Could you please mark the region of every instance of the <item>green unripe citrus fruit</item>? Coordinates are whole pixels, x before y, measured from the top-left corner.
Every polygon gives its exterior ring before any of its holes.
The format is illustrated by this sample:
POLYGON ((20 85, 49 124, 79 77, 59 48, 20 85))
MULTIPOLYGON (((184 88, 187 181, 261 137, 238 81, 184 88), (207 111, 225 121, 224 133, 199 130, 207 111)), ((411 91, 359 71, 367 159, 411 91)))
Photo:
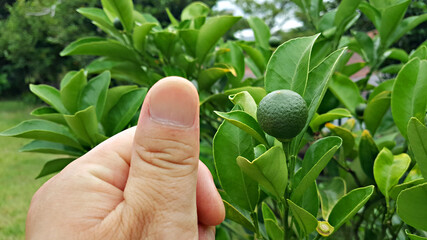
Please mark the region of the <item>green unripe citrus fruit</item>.
POLYGON ((276 48, 282 43, 281 39, 275 36, 272 36, 269 40, 269 45, 274 48, 276 48))
POLYGON ((115 18, 113 22, 114 27, 119 30, 123 30, 123 26, 119 18, 115 18))
POLYGON ((367 105, 364 103, 362 103, 358 105, 357 106, 355 110, 357 116, 359 117, 363 117, 364 113, 365 110, 367 105))
POLYGON ((290 90, 278 90, 270 93, 262 99, 258 107, 257 114, 257 118, 260 125, 263 130, 270 135, 282 141, 293 138, 299 134, 306 124, 308 113, 306 102, 299 94, 290 90))

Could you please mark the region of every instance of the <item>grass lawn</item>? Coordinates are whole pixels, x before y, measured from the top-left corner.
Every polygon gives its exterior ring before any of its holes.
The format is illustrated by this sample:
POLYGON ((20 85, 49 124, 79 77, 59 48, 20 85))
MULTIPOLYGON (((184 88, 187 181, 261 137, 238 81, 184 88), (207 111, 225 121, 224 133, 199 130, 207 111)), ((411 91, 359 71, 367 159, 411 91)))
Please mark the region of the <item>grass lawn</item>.
MULTIPOLYGON (((35 192, 49 177, 36 180, 35 179, 41 168, 46 161, 54 156, 36 153, 19 153, 18 149, 31 140, 0 137, 0 240, 14 239, 24 239, 25 235, 25 223, 26 215, 32 196, 35 192)), ((24 120, 32 118, 29 114, 35 107, 25 103, 17 101, 0 101, 0 132, 15 125, 24 120)))

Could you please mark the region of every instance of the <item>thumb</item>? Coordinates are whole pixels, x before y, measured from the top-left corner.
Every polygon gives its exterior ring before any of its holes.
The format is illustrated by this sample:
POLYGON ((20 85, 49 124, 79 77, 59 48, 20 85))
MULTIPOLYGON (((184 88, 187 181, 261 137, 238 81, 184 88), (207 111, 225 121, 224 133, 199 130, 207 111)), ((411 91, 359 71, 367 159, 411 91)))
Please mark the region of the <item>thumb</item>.
POLYGON ((128 179, 124 192, 124 202, 131 209, 130 214, 138 221, 134 223, 144 227, 145 234, 155 239, 175 239, 178 235, 180 239, 197 239, 197 224, 196 189, 199 152, 199 103, 197 90, 188 80, 177 77, 169 77, 161 80, 152 87, 147 95, 142 108, 134 139, 132 154, 128 179))

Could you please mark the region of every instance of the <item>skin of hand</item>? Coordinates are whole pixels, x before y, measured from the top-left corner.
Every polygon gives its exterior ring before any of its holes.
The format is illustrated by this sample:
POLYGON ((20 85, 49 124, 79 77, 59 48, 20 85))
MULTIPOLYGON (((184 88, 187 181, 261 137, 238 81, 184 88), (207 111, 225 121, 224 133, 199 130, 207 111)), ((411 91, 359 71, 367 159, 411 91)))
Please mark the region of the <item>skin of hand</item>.
POLYGON ((211 175, 206 166, 199 161, 199 103, 197 91, 189 81, 178 77, 168 77, 157 82, 148 92, 141 110, 138 126, 124 131, 103 142, 83 156, 74 161, 44 184, 33 197, 26 221, 26 239, 207 239, 215 239, 215 226, 224 221, 225 211, 221 198, 216 189, 211 175))

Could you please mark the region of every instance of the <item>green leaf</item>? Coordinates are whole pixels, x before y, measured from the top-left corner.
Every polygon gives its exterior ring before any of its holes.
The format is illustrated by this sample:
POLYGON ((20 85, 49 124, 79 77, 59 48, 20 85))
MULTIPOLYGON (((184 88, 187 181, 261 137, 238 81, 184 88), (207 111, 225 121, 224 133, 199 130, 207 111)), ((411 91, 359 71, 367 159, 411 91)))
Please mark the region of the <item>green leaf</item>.
POLYGON ((402 21, 400 23, 395 30, 391 33, 389 38, 387 42, 387 46, 390 46, 397 41, 406 34, 413 29, 423 22, 427 21, 427 12, 423 14, 418 16, 413 16, 406 18, 402 21))
POLYGON ((422 178, 414 180, 407 182, 405 182, 401 184, 395 185, 389 192, 390 197, 396 201, 400 193, 404 190, 421 184, 426 182, 426 180, 422 178))
POLYGON ((191 20, 200 17, 205 17, 209 15, 210 9, 206 4, 202 2, 196 1, 197 2, 193 2, 183 9, 181 15, 181 21, 187 20, 187 19, 191 20))
POLYGON ((301 181, 296 181, 291 184, 295 187, 292 193, 291 198, 293 202, 299 203, 308 187, 314 182, 321 172, 326 166, 335 153, 342 144, 342 140, 338 137, 326 137, 317 141, 309 147, 304 157, 303 163, 301 169, 300 168, 302 178, 301 181))
POLYGON ((245 112, 240 110, 236 110, 227 113, 223 112, 219 112, 215 111, 217 115, 233 124, 249 134, 261 143, 266 145, 267 147, 268 145, 267 140, 266 140, 264 132, 261 128, 258 123, 255 119, 245 112))
POLYGON ((339 177, 335 177, 331 179, 328 179, 317 186, 319 185, 318 190, 320 197, 321 203, 322 217, 327 221, 332 210, 340 198, 342 198, 346 193, 346 185, 345 180, 339 177))
POLYGON ((404 49, 393 48, 388 50, 384 53, 384 55, 386 58, 398 60, 404 63, 408 62, 409 58, 409 56, 404 49))
POLYGON ((200 29, 199 38, 198 36, 196 47, 196 55, 199 63, 202 63, 205 59, 205 58, 208 53, 221 37, 240 19, 240 17, 226 16, 217 16, 215 17, 209 18, 206 22, 200 29))
POLYGON ((248 91, 242 91, 242 92, 235 94, 229 96, 230 101, 234 103, 236 105, 240 106, 243 110, 245 112, 251 116, 256 120, 257 119, 256 115, 257 109, 257 105, 254 99, 248 91))
POLYGON ((99 74, 109 70, 113 79, 119 80, 136 83, 142 85, 149 85, 149 81, 147 73, 141 68, 141 66, 134 62, 119 60, 115 60, 107 58, 98 58, 90 63, 86 68, 87 74, 99 74))
POLYGON ((247 20, 249 24, 249 25, 253 31, 257 45, 265 49, 270 49, 269 41, 271 36, 270 30, 263 20, 257 17, 251 17, 247 20))
POLYGON ((320 34, 309 37, 303 37, 290 40, 278 47, 271 57, 267 66, 265 78, 265 87, 268 93, 276 90, 285 89, 293 90, 303 96, 306 90, 308 78, 309 70, 310 57, 313 45, 320 34))
POLYGON ((110 82, 111 77, 110 72, 106 71, 90 80, 84 88, 81 95, 79 106, 79 110, 83 110, 88 108, 89 106, 93 106, 96 113, 97 120, 99 121, 103 114, 108 89, 110 82))
POLYGON ((160 51, 162 54, 168 58, 173 55, 173 53, 177 37, 177 34, 166 30, 158 32, 154 32, 154 42, 156 46, 160 51))
POLYGON ((106 39, 98 37, 88 37, 84 38, 81 38, 73 42, 64 49, 60 54, 61 56, 80 55, 86 55, 103 56, 110 57, 116 59, 127 60, 133 62, 138 62, 134 51, 116 40, 106 39))
POLYGON ((228 43, 227 41, 226 47, 230 50, 227 52, 219 56, 219 62, 227 64, 233 67, 233 68, 235 72, 234 74, 228 74, 228 78, 230 83, 233 88, 236 87, 240 87, 242 84, 242 80, 245 74, 245 60, 243 52, 239 45, 237 43, 229 41, 228 43))
POLYGON ((177 26, 175 27, 179 26, 179 24, 178 20, 174 17, 169 8, 164 9, 166 10, 167 14, 172 26, 177 26))
POLYGON ((372 195, 374 190, 374 185, 369 186, 355 189, 350 192, 338 200, 337 204, 333 208, 329 216, 329 222, 335 229, 336 232, 339 227, 349 220, 362 208, 372 195))
POLYGON ((81 157, 84 153, 84 152, 78 149, 58 143, 46 141, 39 140, 35 140, 25 145, 25 146, 19 149, 20 152, 35 152, 42 153, 59 154, 63 154, 67 155, 81 157))
POLYGON ((412 52, 411 53, 409 57, 411 59, 418 57, 421 60, 427 60, 427 47, 422 45, 421 46, 412 52))
POLYGON ((61 81, 67 83, 61 84, 60 94, 61 100, 63 104, 67 109, 69 112, 73 114, 79 110, 78 107, 79 102, 81 93, 85 86, 87 82, 84 70, 75 73, 68 76, 68 79, 64 78, 65 79, 61 81))
POLYGON ((242 171, 243 172, 254 180, 258 182, 260 186, 273 196, 279 199, 283 198, 287 184, 288 176, 287 168, 286 163, 286 157, 281 147, 276 146, 271 148, 260 156, 251 162, 246 158, 241 156, 237 157, 237 163, 242 171))
POLYGON ((123 94, 117 102, 111 109, 108 113, 103 124, 106 132, 107 136, 112 136, 118 133, 128 126, 129 123, 136 113, 141 106, 147 92, 147 89, 143 88, 139 88, 130 91, 123 94))
POLYGON ((154 27, 158 24, 152 23, 147 23, 139 24, 137 23, 134 29, 132 37, 134 46, 138 51, 143 52, 145 51, 146 39, 147 36, 153 27, 154 27))
POLYGON ((345 28, 347 24, 352 21, 356 12, 357 8, 361 1, 362 0, 344 0, 342 1, 341 1, 338 7, 337 11, 335 15, 334 24, 337 28, 339 32, 337 33, 340 34, 345 31, 345 28))
POLYGON ((238 223, 249 230, 253 232, 255 232, 256 231, 254 226, 253 223, 233 206, 229 203, 227 201, 223 200, 224 206, 225 208, 226 218, 238 223))
POLYGON ((61 100, 60 93, 56 88, 46 85, 36 85, 30 84, 30 91, 32 92, 45 102, 50 105, 56 110, 60 113, 64 113, 63 114, 67 113, 67 111, 61 100))
POLYGON ((307 236, 314 231, 315 231, 318 224, 318 222, 316 218, 304 209, 300 207, 291 201, 291 200, 287 199, 287 203, 289 204, 289 207, 292 212, 292 214, 295 218, 300 228, 303 232, 305 236, 307 236))
POLYGON ((369 18, 376 28, 377 29, 379 29, 381 24, 381 14, 375 7, 371 5, 366 1, 362 1, 359 6, 359 10, 369 18))
POLYGON ((96 8, 80 8, 76 11, 92 21, 94 24, 98 26, 108 34, 113 36, 117 38, 117 39, 121 39, 121 35, 119 31, 113 26, 113 24, 102 9, 96 8))
POLYGON ((352 154, 355 143, 355 139, 354 136, 351 131, 343 127, 337 126, 333 125, 335 124, 327 123, 325 126, 329 129, 336 135, 340 137, 342 139, 343 143, 344 152, 345 156, 350 156, 348 155, 352 154))
POLYGON ((231 69, 227 68, 214 67, 212 68, 206 69, 202 71, 199 75, 198 79, 199 89, 203 90, 207 90, 217 81, 228 73, 231 72, 231 69))
POLYGON ((236 157, 241 156, 250 159, 254 158, 252 139, 250 135, 227 121, 224 121, 218 129, 213 140, 213 155, 219 181, 223 189, 234 203, 249 211, 253 211, 257 205, 259 195, 258 188, 258 184, 248 176, 245 175, 237 164, 236 157))
POLYGON ((134 22, 133 13, 134 9, 132 0, 101 0, 104 10, 107 14, 108 15, 113 17, 118 17, 123 25, 126 31, 130 33, 132 31, 134 22))
POLYGON ((406 0, 404 1, 400 1, 396 4, 387 7, 381 10, 382 13, 381 24, 380 28, 378 29, 381 40, 382 45, 388 47, 390 42, 390 37, 395 31, 405 14, 406 10, 411 2, 411 0, 406 0))
POLYGON ((254 87, 249 86, 245 87, 237 88, 225 90, 224 92, 226 95, 230 95, 242 92, 243 91, 247 91, 253 98, 258 105, 259 103, 267 94, 264 88, 260 87, 254 87))
POLYGON ((399 73, 395 81, 393 88, 391 100, 391 108, 394 121, 399 130, 405 138, 407 134, 407 125, 411 117, 416 117, 419 121, 424 121, 427 105, 427 98, 424 96, 427 91, 427 60, 420 60, 416 58, 406 64, 399 73))
POLYGON ((46 120, 64 125, 66 125, 65 118, 64 120, 63 114, 59 113, 54 109, 49 107, 41 107, 34 110, 30 113, 31 115, 41 119, 46 120))
POLYGON ((360 52, 363 58, 366 62, 371 63, 375 62, 377 58, 373 40, 368 34, 364 32, 360 32, 352 31, 352 33, 357 41, 359 45, 361 52, 360 52))
POLYGON ((264 201, 262 204, 262 211, 264 222, 265 227, 268 235, 270 239, 284 239, 284 232, 282 228, 279 225, 277 221, 276 217, 274 213, 268 206, 264 201))
POLYGON ((256 66, 259 72, 264 73, 267 63, 265 58, 261 51, 255 48, 245 44, 241 43, 239 43, 239 45, 247 54, 254 63, 256 66))
POLYGON ((402 191, 398 197, 397 202, 397 213, 404 222, 411 226, 424 231, 427 231, 427 205, 424 203, 427 198, 427 183, 423 184, 419 185, 402 191))
POLYGON ((368 101, 368 103, 376 96, 381 93, 385 91, 389 91, 391 92, 393 88, 394 82, 395 81, 394 79, 390 79, 390 80, 385 81, 378 85, 372 92, 369 96, 368 101))
POLYGON ((411 161, 410 157, 406 154, 402 154, 394 156, 392 152, 385 147, 378 155, 374 163, 374 177, 379 189, 385 197, 388 205, 389 197, 389 192, 391 188, 398 184, 399 179, 401 178, 408 168, 411 161))
POLYGON ((425 179, 427 179, 427 127, 423 124, 416 118, 411 118, 408 125, 408 138, 410 145, 412 151, 415 157, 416 162, 417 162, 422 174, 425 179))
POLYGON ((179 36, 183 41, 185 45, 186 48, 191 55, 195 57, 196 56, 196 52, 197 40, 199 35, 199 31, 201 30, 193 29, 183 29, 179 31, 179 36))
POLYGON ((341 72, 343 74, 347 76, 351 76, 358 72, 366 66, 368 64, 365 62, 358 62, 356 63, 355 63, 344 66, 341 72))
POLYGON ((331 91, 350 112, 355 116, 355 110, 358 105, 365 102, 360 95, 359 89, 355 83, 348 77, 344 75, 339 73, 335 73, 329 85, 329 88, 331 91))
POLYGON ((14 137, 35 139, 55 142, 64 144, 68 146, 77 147, 75 148, 81 149, 80 145, 76 138, 72 135, 68 128, 62 125, 48 121, 44 120, 34 119, 36 120, 29 120, 22 122, 18 125, 0 133, 0 136, 5 136, 14 137))
POLYGON ((51 160, 46 163, 45 164, 42 169, 38 176, 35 178, 37 179, 48 175, 54 173, 61 171, 64 168, 70 163, 76 159, 74 158, 61 158, 59 159, 51 160))
POLYGON ((92 147, 92 148, 102 141, 98 136, 99 133, 98 128, 98 123, 94 106, 90 106, 84 110, 82 110, 73 115, 64 115, 65 120, 74 133, 83 141, 88 145, 92 147))
POLYGON ((324 114, 320 115, 319 115, 312 120, 310 124, 310 127, 314 130, 312 131, 316 132, 318 131, 320 126, 325 123, 328 122, 338 119, 344 118, 348 118, 352 116, 350 112, 346 109, 342 108, 336 108, 324 114))
POLYGON ((379 71, 383 73, 396 74, 400 71, 403 66, 403 64, 390 64, 392 65, 384 66, 386 67, 380 69, 379 71))
POLYGON ((373 167, 376 158, 379 153, 379 150, 372 137, 368 130, 363 130, 359 146, 359 158, 361 166, 366 175, 372 179, 374 179, 373 167))
POLYGON ((380 125, 385 114, 386 114, 390 107, 391 99, 391 92, 389 91, 385 91, 377 95, 371 100, 368 103, 364 112, 364 116, 363 117, 367 128, 374 136, 376 131, 380 125))
POLYGON ((102 123, 104 123, 109 112, 118 102, 123 95, 129 92, 138 88, 136 85, 121 85, 123 86, 119 86, 108 89, 102 118, 102 123))
POLYGON ((408 229, 406 229, 405 232, 407 236, 408 236, 410 240, 427 240, 427 238, 425 237, 421 237, 410 233, 408 229))

